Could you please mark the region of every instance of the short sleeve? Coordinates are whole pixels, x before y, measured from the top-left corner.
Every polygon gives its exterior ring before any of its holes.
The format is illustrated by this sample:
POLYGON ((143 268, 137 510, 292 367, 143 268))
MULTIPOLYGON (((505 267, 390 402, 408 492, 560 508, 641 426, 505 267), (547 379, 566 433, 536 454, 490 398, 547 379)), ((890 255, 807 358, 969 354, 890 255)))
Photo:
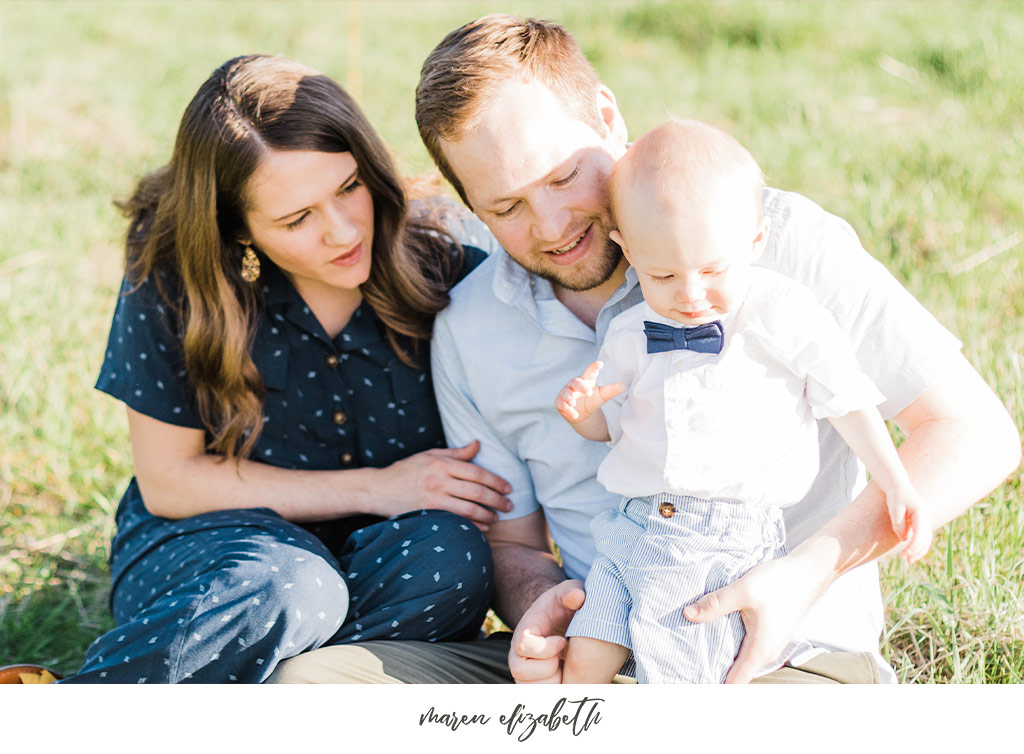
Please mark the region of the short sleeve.
POLYGON ((781 356, 794 373, 805 380, 805 398, 815 419, 843 416, 850 412, 880 405, 885 401, 885 397, 861 368, 848 338, 829 311, 820 305, 812 292, 803 286, 777 277, 776 298, 763 314, 766 329, 782 352, 781 356))
POLYGON ((503 520, 525 516, 539 508, 529 469, 524 461, 504 443, 481 413, 468 389, 466 374, 455 339, 443 313, 435 321, 431 354, 434 389, 448 447, 461 447, 475 440, 480 440, 480 450, 473 460, 474 463, 500 476, 510 483, 513 491, 508 496, 514 507, 511 512, 499 512, 499 518, 503 520))
POLYGON ((188 428, 203 429, 193 391, 188 380, 178 332, 177 320, 164 302, 150 275, 136 289, 125 277, 118 297, 104 358, 95 388, 122 401, 136 411, 164 422, 188 428))

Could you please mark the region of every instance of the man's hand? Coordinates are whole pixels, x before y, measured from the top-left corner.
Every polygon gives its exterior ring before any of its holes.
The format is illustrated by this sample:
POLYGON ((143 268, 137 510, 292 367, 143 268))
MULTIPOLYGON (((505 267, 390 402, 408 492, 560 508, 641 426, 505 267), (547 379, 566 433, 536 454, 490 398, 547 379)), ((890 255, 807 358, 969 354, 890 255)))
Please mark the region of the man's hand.
POLYGON ((529 608, 518 623, 514 632, 509 653, 509 669, 517 683, 561 683, 562 658, 567 644, 564 634, 575 612, 582 606, 585 596, 582 583, 578 580, 566 580, 543 593, 529 608))
POLYGON ((790 640, 797 626, 828 584, 814 584, 808 577, 808 572, 786 556, 757 565, 735 582, 704 596, 684 609, 685 618, 695 622, 707 623, 735 611, 740 611, 746 632, 737 656, 725 679, 725 683, 749 683, 762 668, 778 659, 790 640))

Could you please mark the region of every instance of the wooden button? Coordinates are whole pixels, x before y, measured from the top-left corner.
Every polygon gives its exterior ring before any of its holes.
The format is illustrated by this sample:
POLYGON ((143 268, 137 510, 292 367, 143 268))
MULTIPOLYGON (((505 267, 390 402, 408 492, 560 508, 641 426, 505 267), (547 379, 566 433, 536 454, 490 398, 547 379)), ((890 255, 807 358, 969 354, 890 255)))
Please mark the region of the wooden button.
POLYGON ((338 425, 344 424, 347 420, 347 414, 343 411, 340 410, 333 413, 332 418, 334 422, 338 425))
POLYGON ((352 464, 353 460, 353 454, 346 452, 339 455, 339 460, 341 464, 347 466, 352 464))
POLYGON ((339 362, 339 357, 335 354, 329 354, 325 360, 327 365, 331 367, 336 367, 339 362))
POLYGON ((666 518, 670 518, 675 515, 676 510, 674 505, 668 502, 662 502, 659 507, 659 511, 660 515, 666 518))

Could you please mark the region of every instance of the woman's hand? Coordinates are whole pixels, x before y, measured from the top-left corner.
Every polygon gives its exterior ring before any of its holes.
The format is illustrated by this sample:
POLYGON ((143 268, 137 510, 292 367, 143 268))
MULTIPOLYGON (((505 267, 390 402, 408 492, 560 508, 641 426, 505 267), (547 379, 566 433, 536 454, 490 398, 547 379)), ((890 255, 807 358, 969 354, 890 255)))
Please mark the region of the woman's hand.
POLYGON ((420 509, 441 509, 460 515, 472 521, 482 530, 486 531, 489 524, 497 519, 497 511, 509 511, 513 506, 505 495, 511 492, 511 486, 506 480, 470 462, 480 449, 479 441, 474 441, 461 448, 437 449, 420 452, 377 471, 379 477, 372 486, 374 514, 389 517, 420 509))

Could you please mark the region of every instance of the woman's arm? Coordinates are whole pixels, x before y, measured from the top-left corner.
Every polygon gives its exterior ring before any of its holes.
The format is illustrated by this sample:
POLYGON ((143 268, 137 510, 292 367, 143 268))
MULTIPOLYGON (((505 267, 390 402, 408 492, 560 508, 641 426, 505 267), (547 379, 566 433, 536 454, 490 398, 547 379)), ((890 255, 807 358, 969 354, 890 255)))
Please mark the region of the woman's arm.
POLYGON ((420 509, 441 509, 467 517, 483 529, 497 517, 493 509, 507 511, 512 507, 505 495, 510 490, 506 481, 470 462, 480 447, 474 442, 462 448, 426 450, 381 469, 365 468, 346 470, 292 470, 246 460, 238 462, 205 452, 203 431, 169 424, 127 408, 136 477, 147 509, 156 516, 178 519, 216 510, 267 507, 293 522, 313 522, 362 513, 389 517, 420 509))

